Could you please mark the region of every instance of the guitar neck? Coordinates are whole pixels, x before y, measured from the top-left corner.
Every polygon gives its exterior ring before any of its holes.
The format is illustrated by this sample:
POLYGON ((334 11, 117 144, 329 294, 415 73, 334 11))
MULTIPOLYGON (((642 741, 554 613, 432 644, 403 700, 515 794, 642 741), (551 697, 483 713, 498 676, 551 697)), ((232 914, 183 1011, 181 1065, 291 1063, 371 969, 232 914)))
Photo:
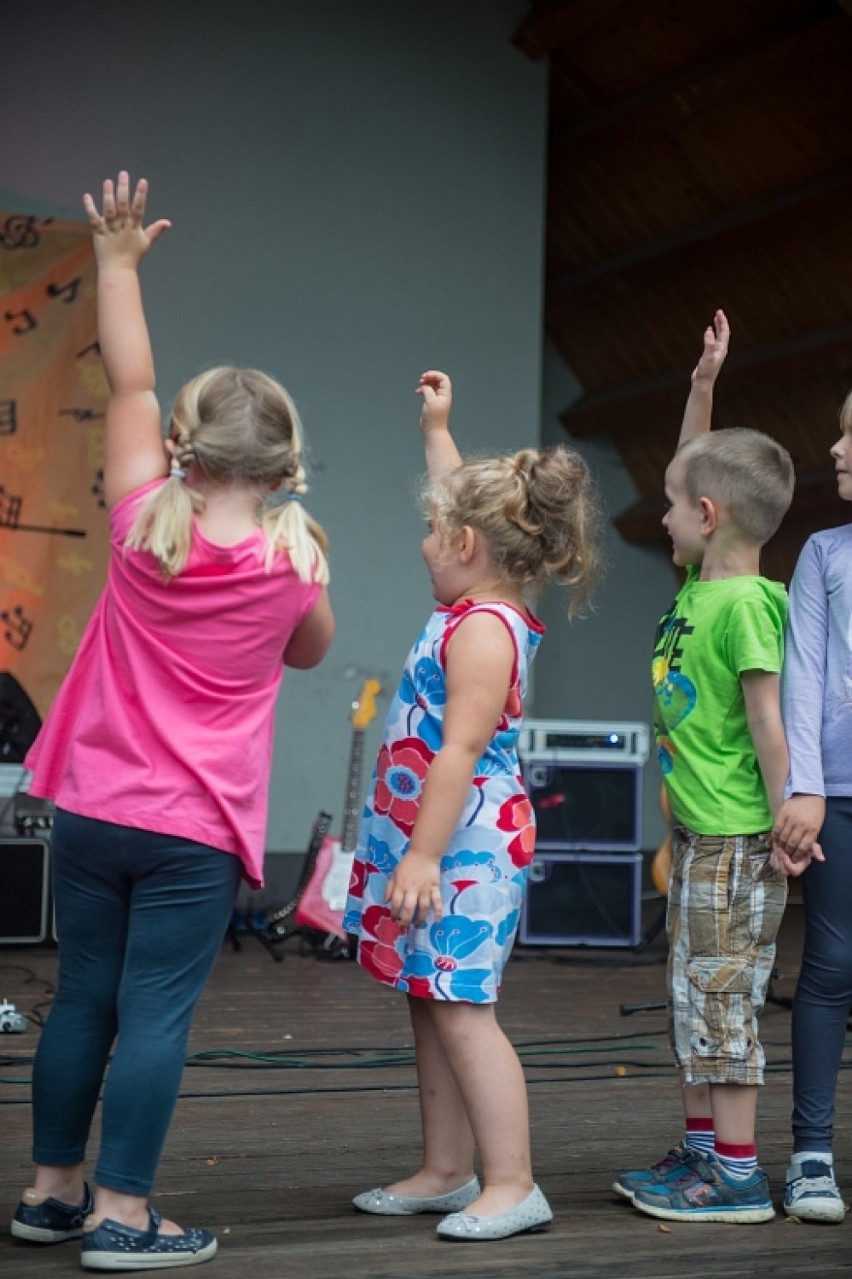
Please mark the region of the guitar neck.
POLYGON ((360 798, 365 730, 356 728, 353 732, 346 786, 343 814, 343 823, 341 835, 341 847, 343 851, 353 851, 356 845, 360 815, 360 798))

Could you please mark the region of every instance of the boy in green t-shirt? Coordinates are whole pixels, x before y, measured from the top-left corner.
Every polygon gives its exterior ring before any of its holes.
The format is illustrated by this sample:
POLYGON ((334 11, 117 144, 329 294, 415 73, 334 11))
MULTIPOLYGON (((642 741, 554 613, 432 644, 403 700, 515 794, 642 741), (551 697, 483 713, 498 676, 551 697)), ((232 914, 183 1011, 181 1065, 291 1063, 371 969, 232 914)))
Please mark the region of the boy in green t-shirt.
POLYGON ((789 766, 778 695, 787 602, 785 587, 759 576, 760 549, 776 531, 793 497, 794 471, 788 452, 766 435, 745 428, 710 432, 714 383, 727 353, 730 329, 720 310, 705 333, 703 352, 693 375, 678 448, 666 474, 667 513, 663 522, 672 540, 674 564, 686 569, 686 580, 660 624, 654 649, 655 733, 675 828, 667 913, 669 1029, 680 1078, 686 1131, 682 1142, 651 1168, 621 1174, 613 1187, 645 1214, 671 1220, 759 1222, 775 1216, 766 1176, 757 1163, 755 1139, 757 1088, 763 1081, 764 1059, 757 1024, 774 962, 776 936, 786 902, 785 855, 772 845, 772 821, 781 803, 789 766))

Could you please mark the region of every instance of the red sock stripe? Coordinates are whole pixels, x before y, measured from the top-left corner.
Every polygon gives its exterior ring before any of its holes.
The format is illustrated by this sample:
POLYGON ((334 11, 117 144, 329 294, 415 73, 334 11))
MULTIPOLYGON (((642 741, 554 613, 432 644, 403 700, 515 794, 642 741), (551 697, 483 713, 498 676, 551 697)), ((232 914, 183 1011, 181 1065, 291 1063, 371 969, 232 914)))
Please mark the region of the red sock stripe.
POLYGON ((705 1118, 686 1118, 686 1132, 714 1132, 714 1121, 712 1117, 705 1118))
POLYGON ((756 1158, 756 1144, 752 1143, 737 1144, 725 1143, 716 1141, 715 1148, 716 1154, 723 1158, 734 1159, 745 1159, 756 1158))

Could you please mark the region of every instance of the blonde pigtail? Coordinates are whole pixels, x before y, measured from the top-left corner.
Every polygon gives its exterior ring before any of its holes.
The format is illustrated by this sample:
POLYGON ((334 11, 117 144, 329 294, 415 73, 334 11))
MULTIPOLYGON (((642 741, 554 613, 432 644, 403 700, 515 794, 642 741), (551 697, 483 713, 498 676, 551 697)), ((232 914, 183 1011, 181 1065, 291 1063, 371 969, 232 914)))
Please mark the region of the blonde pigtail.
POLYGON ((159 562, 164 580, 168 581, 182 571, 187 562, 191 548, 193 515, 204 509, 203 497, 196 491, 187 486, 180 472, 173 471, 169 480, 155 491, 142 503, 126 539, 126 545, 132 549, 149 551, 159 562))
POLYGON ((302 581, 327 585, 329 581, 328 552, 328 537, 321 525, 311 517, 302 504, 301 495, 293 493, 281 503, 265 511, 262 517, 262 525, 267 544, 265 564, 268 571, 277 553, 284 551, 288 553, 295 572, 302 581))

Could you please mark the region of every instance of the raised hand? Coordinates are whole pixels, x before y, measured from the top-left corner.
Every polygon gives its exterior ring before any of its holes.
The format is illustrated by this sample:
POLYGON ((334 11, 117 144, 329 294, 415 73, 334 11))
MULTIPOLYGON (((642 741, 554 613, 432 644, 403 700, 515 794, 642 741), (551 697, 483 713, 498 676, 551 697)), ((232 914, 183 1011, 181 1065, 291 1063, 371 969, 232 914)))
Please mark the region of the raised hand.
POLYGON ((730 338, 730 328, 724 312, 720 308, 714 315, 713 323, 706 328, 704 333, 702 354, 691 376, 693 385, 699 380, 714 382, 727 356, 730 338))
POLYGON ((447 429, 452 402, 452 385, 449 376, 439 370, 429 370, 421 374, 416 392, 423 400, 420 418, 420 427, 425 432, 434 428, 447 429))
POLYGON ((433 479, 459 465, 461 458, 449 429, 449 416, 452 404, 452 385, 449 377, 439 370, 428 370, 421 375, 415 392, 422 397, 422 407, 420 417, 420 428, 424 436, 427 472, 433 479))
POLYGON ((103 186, 103 212, 99 213, 93 197, 87 192, 83 197, 83 204, 93 233, 96 257, 100 266, 114 265, 135 268, 159 236, 172 225, 167 219, 159 219, 147 227, 143 226, 148 190, 147 179, 140 179, 131 200, 129 173, 121 170, 114 185, 112 179, 105 179, 103 186))

